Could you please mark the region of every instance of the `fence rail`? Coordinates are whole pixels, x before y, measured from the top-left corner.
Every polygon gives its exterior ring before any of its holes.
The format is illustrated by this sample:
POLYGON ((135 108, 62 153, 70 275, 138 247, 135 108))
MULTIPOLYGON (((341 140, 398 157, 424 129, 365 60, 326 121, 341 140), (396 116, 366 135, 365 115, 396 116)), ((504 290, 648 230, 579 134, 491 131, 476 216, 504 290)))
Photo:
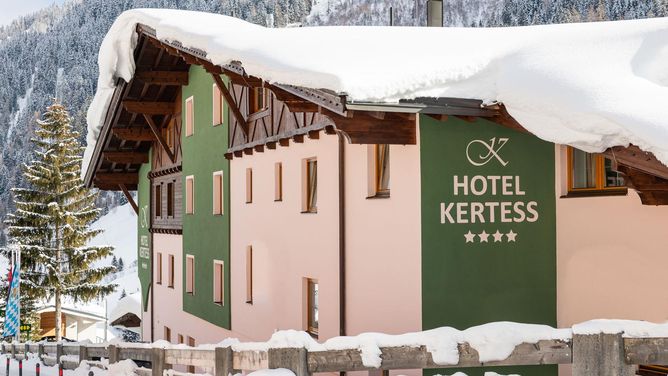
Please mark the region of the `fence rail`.
POLYGON ((241 371, 251 371, 270 368, 286 368, 292 370, 296 376, 307 376, 319 372, 337 372, 497 366, 530 365, 573 364, 573 376, 634 376, 637 364, 668 365, 668 338, 623 338, 621 334, 575 335, 570 340, 542 340, 536 343, 523 343, 515 347, 510 356, 502 360, 486 362, 480 362, 478 351, 467 343, 458 344, 459 360, 457 364, 436 364, 425 346, 413 347, 409 346, 381 347, 381 363, 379 369, 364 364, 361 351, 356 349, 317 351, 308 351, 304 348, 275 348, 253 351, 235 351, 228 347, 207 349, 197 348, 161 348, 129 343, 119 345, 49 344, 2 343, 1 352, 17 359, 25 359, 30 354, 36 354, 46 366, 61 364, 66 369, 76 368, 82 360, 91 361, 107 358, 111 364, 126 359, 151 364, 151 369, 140 368, 138 373, 143 375, 162 376, 165 370, 178 366, 197 367, 216 376, 225 376, 241 371))

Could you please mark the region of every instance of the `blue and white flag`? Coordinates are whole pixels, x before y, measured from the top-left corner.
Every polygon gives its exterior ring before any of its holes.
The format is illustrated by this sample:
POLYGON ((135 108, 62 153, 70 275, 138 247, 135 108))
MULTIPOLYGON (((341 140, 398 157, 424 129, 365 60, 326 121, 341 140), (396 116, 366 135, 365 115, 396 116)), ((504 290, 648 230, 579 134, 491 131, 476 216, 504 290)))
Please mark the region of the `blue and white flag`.
POLYGON ((3 334, 5 337, 10 336, 14 336, 19 333, 20 323, 20 291, 19 287, 20 281, 20 265, 15 264, 13 270, 10 283, 10 289, 6 309, 6 314, 3 334))

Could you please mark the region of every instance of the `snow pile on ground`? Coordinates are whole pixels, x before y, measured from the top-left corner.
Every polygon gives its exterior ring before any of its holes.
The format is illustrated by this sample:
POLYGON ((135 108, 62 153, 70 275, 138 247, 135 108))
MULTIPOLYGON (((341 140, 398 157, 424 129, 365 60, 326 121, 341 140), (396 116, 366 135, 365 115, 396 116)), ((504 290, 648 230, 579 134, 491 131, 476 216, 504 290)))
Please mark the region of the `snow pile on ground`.
POLYGON ((240 61, 248 73, 269 81, 344 92, 357 101, 391 102, 421 96, 476 98, 489 103, 497 101, 504 103, 510 113, 529 131, 550 142, 572 145, 591 152, 601 151, 608 147, 632 143, 652 152, 664 163, 668 163, 668 69, 668 18, 607 22, 499 28, 338 27, 266 28, 223 15, 164 9, 136 9, 124 12, 114 23, 102 43, 98 60, 100 73, 97 92, 88 113, 88 146, 84 160, 84 174, 90 158, 118 77, 129 82, 135 71, 133 51, 137 41, 136 24, 144 24, 155 29, 158 39, 181 42, 184 46, 205 51, 209 60, 218 65, 240 61))

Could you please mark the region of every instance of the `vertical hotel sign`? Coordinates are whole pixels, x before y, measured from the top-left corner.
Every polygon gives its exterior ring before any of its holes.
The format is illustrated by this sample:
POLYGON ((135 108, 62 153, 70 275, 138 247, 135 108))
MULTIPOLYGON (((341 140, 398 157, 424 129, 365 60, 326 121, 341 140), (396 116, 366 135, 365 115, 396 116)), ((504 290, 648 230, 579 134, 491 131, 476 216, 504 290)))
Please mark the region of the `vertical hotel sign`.
POLYGON ((147 176, 151 169, 151 163, 141 165, 139 173, 138 196, 138 204, 139 208, 138 219, 138 245, 138 274, 141 285, 142 297, 142 305, 145 312, 148 307, 148 298, 152 281, 151 250, 151 236, 150 232, 151 218, 150 201, 151 203, 151 183, 147 176))
MULTIPOLYGON (((556 237, 554 159, 554 146, 531 135, 514 131, 484 120, 470 123, 454 118, 443 123, 422 115, 420 122, 422 213, 422 312, 423 330, 447 325, 461 329, 494 321, 512 321, 556 325, 556 237)), ((520 367, 510 372, 524 375, 556 375, 555 367, 520 367)), ((482 370, 467 370, 468 375, 482 375, 482 370)), ((503 369, 502 374, 507 374, 511 369, 503 369)))

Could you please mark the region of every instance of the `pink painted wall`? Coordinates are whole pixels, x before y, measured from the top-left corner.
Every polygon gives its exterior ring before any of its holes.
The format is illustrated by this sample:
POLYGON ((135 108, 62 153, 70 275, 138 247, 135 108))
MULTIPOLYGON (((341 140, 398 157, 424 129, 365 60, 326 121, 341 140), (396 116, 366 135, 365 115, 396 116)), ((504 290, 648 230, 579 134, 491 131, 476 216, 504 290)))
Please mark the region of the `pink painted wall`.
POLYGON ((339 335, 338 228, 338 149, 336 136, 327 136, 321 133, 319 140, 304 139, 303 144, 291 143, 289 147, 280 147, 240 158, 234 158, 231 162, 231 180, 230 195, 232 217, 231 222, 231 270, 232 330, 254 340, 266 340, 274 331, 284 329, 305 329, 306 303, 304 297, 304 278, 317 278, 319 285, 319 340, 339 335), (302 159, 317 157, 318 171, 317 213, 302 214, 302 159), (250 245, 253 250, 253 304, 246 304, 246 248, 250 245), (283 201, 274 202, 274 170, 276 162, 281 162, 283 171, 283 201), (253 203, 245 203, 245 180, 246 168, 253 168, 253 203))
MULTIPOLYGON (((567 192, 566 148, 557 146, 557 293, 558 297, 557 314, 559 327, 569 327, 576 323, 597 318, 607 318, 645 320, 660 322, 668 320, 668 275, 664 270, 668 260, 668 207, 643 206, 634 190, 629 190, 628 196, 575 198, 558 198, 567 192)), ((570 367, 561 366, 559 375, 570 375, 570 367)))
MULTIPOLYGON (((196 340, 196 345, 210 343, 217 343, 230 336, 237 337, 237 335, 183 311, 183 294, 182 235, 153 234, 153 257, 154 262, 153 279, 154 317, 154 340, 164 339, 164 326, 171 328, 171 343, 178 343, 178 334, 182 334, 186 343, 188 335, 196 340), (175 256, 174 288, 168 288, 168 258, 170 254, 175 256), (163 284, 155 283, 157 279, 157 252, 162 252, 163 284)), ((144 326, 145 340, 150 340, 150 311, 144 314, 144 326)))
POLYGON ((421 330, 421 266, 420 163, 419 146, 390 145, 390 198, 367 199, 369 169, 374 167, 368 160, 368 149, 374 146, 348 144, 346 148, 346 241, 347 334, 352 335, 370 331, 396 334, 421 330))

